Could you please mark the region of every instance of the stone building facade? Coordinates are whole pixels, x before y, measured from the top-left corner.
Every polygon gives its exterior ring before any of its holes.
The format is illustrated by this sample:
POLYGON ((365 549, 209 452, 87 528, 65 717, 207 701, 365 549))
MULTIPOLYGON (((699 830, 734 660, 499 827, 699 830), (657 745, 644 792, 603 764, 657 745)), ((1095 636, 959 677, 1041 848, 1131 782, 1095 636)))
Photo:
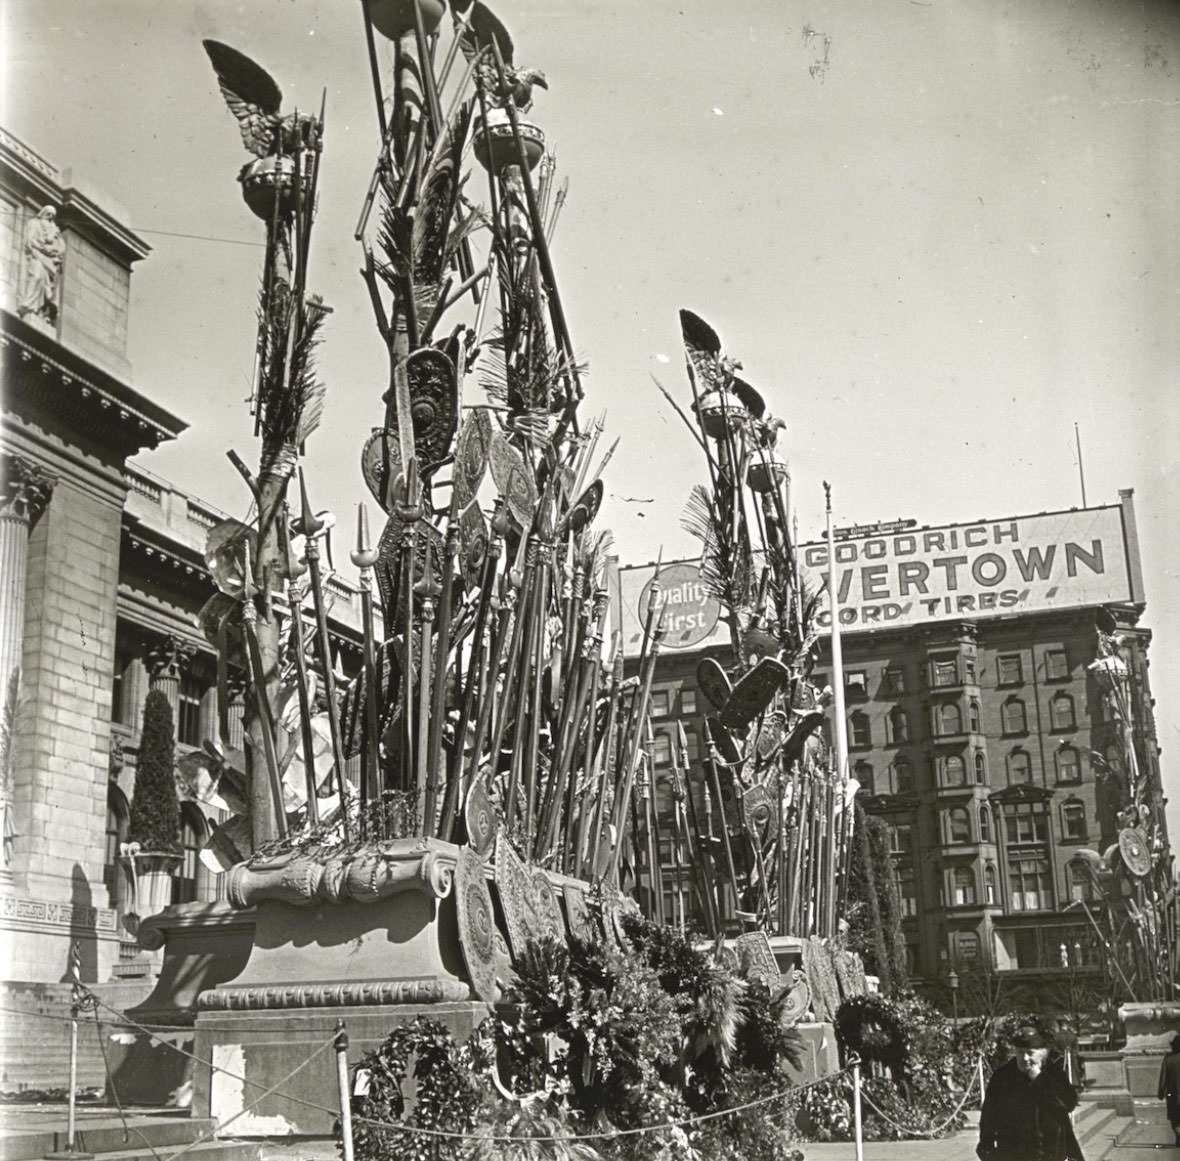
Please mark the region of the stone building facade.
MULTIPOLYGON (((0 673, 5 681, 3 771, 4 846, 0 874, 0 986, 10 1007, 59 1007, 74 945, 81 951, 81 979, 124 1007, 147 994, 154 961, 139 948, 122 920, 132 904, 130 875, 119 850, 126 836, 144 699, 151 688, 164 691, 172 707, 179 755, 217 735, 215 652, 199 628, 197 613, 216 590, 204 564, 205 534, 225 515, 128 460, 182 434, 186 425, 132 383, 126 348, 131 272, 150 249, 111 211, 23 143, 0 130, 0 340, 5 408, 0 433, 3 467, 0 507, 0 673), (30 281, 32 223, 48 221, 60 230, 59 263, 50 287, 30 281)), ((181 800, 183 859, 173 879, 172 902, 214 901, 221 881, 197 856, 220 815, 196 801, 181 800)), ((358 664, 362 601, 356 587, 332 578, 329 628, 345 670, 358 664)), ((231 669, 230 743, 240 745, 243 682, 231 669)), ((0 1045, 0 1087, 5 1087, 11 1035, 21 1022, 9 1020, 0 1045)))
MULTIPOLYGON (((1117 837, 1116 812, 1124 802, 1126 779, 1118 726, 1089 664, 1096 658, 1098 627, 1117 628, 1131 672, 1137 757, 1162 832, 1163 793, 1148 671, 1151 634, 1141 623, 1145 605, 1132 493, 1124 490, 1115 505, 929 529, 907 522, 848 531, 836 544, 850 769, 865 810, 889 821, 904 914, 903 931, 912 979, 945 994, 950 974, 964 988, 1042 979, 1068 1008, 1069 990, 1099 976, 1100 949, 1078 901, 1090 899, 1090 879, 1075 855, 1082 849, 1105 852, 1117 837)), ((689 561, 662 566, 668 628, 652 691, 657 782, 672 760, 675 722, 686 725, 690 758, 699 757, 705 716, 713 711, 697 687, 697 667, 705 655, 733 663, 728 629, 689 561)), ((627 655, 634 658, 641 640, 640 617, 654 565, 619 569, 612 596, 627 655)), ((799 557, 814 584, 828 575, 826 543, 802 544, 799 557)), ((820 687, 831 682, 830 639, 817 642, 814 673, 820 687)))

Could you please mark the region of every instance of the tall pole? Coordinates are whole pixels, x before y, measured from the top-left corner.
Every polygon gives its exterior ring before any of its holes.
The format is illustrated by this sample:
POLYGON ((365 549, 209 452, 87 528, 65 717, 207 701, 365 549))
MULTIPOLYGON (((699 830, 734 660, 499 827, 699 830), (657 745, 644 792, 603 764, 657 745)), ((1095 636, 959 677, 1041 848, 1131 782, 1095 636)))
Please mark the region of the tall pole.
POLYGON ((827 822, 831 829, 828 856, 829 880, 825 885, 828 892, 822 928, 823 934, 833 934, 835 919, 835 879, 837 864, 835 852, 837 834, 835 803, 840 800, 843 811, 851 808, 845 792, 848 782, 848 747, 844 681, 836 559, 830 484, 825 481, 826 515, 826 530, 828 553, 828 592, 831 617, 831 649, 835 726, 834 732, 836 765, 833 792, 830 798, 832 808, 827 822))
POLYGON ((1082 505, 1083 509, 1087 506, 1087 502, 1082 452, 1079 429, 1076 420, 1074 424, 1075 434, 1075 441, 1077 452, 1078 466, 1082 505))

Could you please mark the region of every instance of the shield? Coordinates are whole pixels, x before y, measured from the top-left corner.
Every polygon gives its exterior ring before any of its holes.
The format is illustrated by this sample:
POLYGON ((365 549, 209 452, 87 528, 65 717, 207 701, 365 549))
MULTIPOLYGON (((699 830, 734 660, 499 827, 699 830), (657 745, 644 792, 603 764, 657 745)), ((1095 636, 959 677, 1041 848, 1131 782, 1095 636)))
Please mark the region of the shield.
POLYGON ((528 871, 502 831, 497 836, 495 847, 495 883, 504 918, 510 952, 514 963, 522 953, 528 940, 539 933, 532 899, 533 887, 528 871))
POLYGON ((742 755, 729 730, 718 717, 708 717, 706 721, 714 746, 723 763, 727 766, 736 766, 742 762, 742 755))
POLYGON ((492 426, 486 409, 479 408, 470 412, 461 428, 456 448, 453 472, 454 499, 460 509, 465 508, 474 497, 487 468, 488 451, 492 435, 492 426))
POLYGON ((490 540, 490 533, 487 521, 478 504, 473 503, 464 509, 459 518, 461 549, 460 556, 465 580, 469 587, 478 587, 482 577, 484 564, 490 540))
POLYGON ((781 1018, 785 1025, 790 1026, 798 1022, 807 1012, 810 1005, 810 989, 805 977, 801 973, 797 973, 797 978, 788 991, 784 1001, 781 1018))
POLYGON ((463 847, 459 852, 454 877, 454 883, 461 953, 475 994, 486 1003, 496 1004, 502 994, 496 977, 499 958, 496 953, 496 934, 493 905, 487 882, 484 862, 471 847, 463 847))
POLYGON ((701 691, 713 706, 719 710, 724 708, 732 692, 732 685, 726 672, 715 658, 707 657, 700 662, 697 668, 697 682, 701 691))
POLYGON ((737 953, 742 974, 750 979, 764 982, 768 989, 774 990, 779 986, 780 974, 768 937, 764 931, 754 931, 738 936, 735 942, 735 949, 737 953))
POLYGON ((445 460, 453 440, 458 414, 458 391, 454 364, 444 352, 435 348, 426 347, 413 352, 406 361, 406 372, 409 385, 415 448, 422 478, 428 477, 445 460))
POLYGON ((788 763, 799 757, 802 753, 805 742, 820 726, 824 719, 824 714, 820 711, 812 711, 803 714, 791 729, 783 745, 783 756, 788 763))
POLYGON ((251 561, 257 560, 257 534, 250 526, 233 519, 227 519, 214 524, 207 533, 204 555, 206 565, 218 589, 228 597, 239 598, 243 595, 247 550, 251 561))
POLYGON ((492 476, 513 518, 521 528, 530 527, 537 502, 536 488, 529 470, 522 456, 501 433, 494 433, 489 444, 489 458, 492 476))
POLYGON ((532 872, 533 904, 539 928, 547 935, 564 943, 564 927, 560 907, 556 893, 545 872, 538 867, 532 872))
POLYGON ((586 902, 585 894, 582 887, 568 882, 563 888, 566 922, 570 935, 584 942, 591 943, 596 942, 600 936, 586 902))
POLYGON ((366 484, 374 498, 388 516, 394 515, 396 501, 394 486, 402 471, 397 433, 389 429, 375 429, 362 448, 361 462, 362 474, 366 484))
POLYGON ((742 797, 743 821, 751 834, 761 840, 773 816, 773 800, 765 785, 759 784, 746 790, 742 797))
POLYGON ((1145 832, 1137 827, 1128 827, 1120 831, 1118 838, 1119 851, 1129 872, 1136 877, 1144 877, 1151 871, 1150 847, 1145 832))
POLYGON ((770 657, 764 657, 737 682, 720 715, 722 723, 731 729, 744 729, 764 710, 769 706, 775 695, 790 679, 790 670, 782 662, 770 657))
POLYGON ((474 779, 468 792, 465 804, 465 820, 468 839, 471 846, 481 857, 486 855, 491 851, 495 841, 496 825, 496 814, 488 794, 484 777, 481 775, 474 779))
POLYGON ((563 533, 569 531, 576 534, 592 522, 600 507, 603 494, 603 481, 597 478, 581 495, 570 508, 561 524, 559 531, 563 533))
POLYGON ((777 710, 769 713, 758 732, 756 743, 756 748, 759 759, 764 762, 771 758, 782 744, 786 729, 786 714, 777 710))

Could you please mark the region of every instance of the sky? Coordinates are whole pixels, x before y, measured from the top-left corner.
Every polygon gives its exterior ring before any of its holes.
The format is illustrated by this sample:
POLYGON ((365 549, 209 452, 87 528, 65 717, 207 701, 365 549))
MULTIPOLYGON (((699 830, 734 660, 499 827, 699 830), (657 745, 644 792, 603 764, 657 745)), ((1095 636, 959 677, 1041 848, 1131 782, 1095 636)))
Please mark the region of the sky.
MULTIPOLYGON (((926 525, 1065 509, 1081 503, 1076 423, 1089 504, 1117 503, 1120 488, 1134 488, 1153 648, 1151 675, 1173 843, 1180 839, 1180 412, 1175 381, 1180 362, 1180 5, 1109 0, 752 0, 726 4, 696 0, 501 0, 493 6, 515 37, 518 63, 544 68, 549 83, 529 116, 543 127, 569 190, 553 242, 553 260, 575 347, 589 367, 584 415, 606 413, 607 441, 619 436, 602 516, 625 564, 692 554, 695 545, 678 524, 686 493, 706 472, 690 437, 651 379, 686 401, 677 310, 687 306, 709 321, 787 426, 779 447, 790 457, 801 536, 823 530, 823 480, 831 481, 837 524, 911 517, 926 525)), ((358 271, 361 250, 352 237, 379 145, 360 6, 356 0, 2 0, 3 125, 91 191, 154 248, 133 276, 129 348, 135 386, 192 424, 182 438, 138 462, 233 514, 244 514, 248 497, 224 454, 231 446, 252 460, 247 413, 262 236, 234 181, 246 155, 199 41, 210 36, 246 52, 277 78, 287 108, 317 109, 326 88, 327 126, 310 283, 333 307, 319 361, 328 389, 327 421, 308 446, 307 473, 315 505, 334 509, 346 527, 363 492, 360 445, 381 416, 387 364, 358 271)))

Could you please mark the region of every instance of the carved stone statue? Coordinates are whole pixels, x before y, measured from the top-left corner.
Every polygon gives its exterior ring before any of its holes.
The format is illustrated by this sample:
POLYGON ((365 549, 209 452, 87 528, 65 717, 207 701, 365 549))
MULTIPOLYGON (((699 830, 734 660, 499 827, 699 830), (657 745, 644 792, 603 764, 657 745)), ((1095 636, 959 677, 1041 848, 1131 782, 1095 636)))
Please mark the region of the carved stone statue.
POLYGON ((45 206, 29 223, 25 233, 24 246, 26 267, 18 309, 20 317, 32 314, 42 317, 52 324, 56 322, 57 314, 56 292, 58 276, 65 250, 62 234, 56 222, 56 212, 53 206, 45 206))

